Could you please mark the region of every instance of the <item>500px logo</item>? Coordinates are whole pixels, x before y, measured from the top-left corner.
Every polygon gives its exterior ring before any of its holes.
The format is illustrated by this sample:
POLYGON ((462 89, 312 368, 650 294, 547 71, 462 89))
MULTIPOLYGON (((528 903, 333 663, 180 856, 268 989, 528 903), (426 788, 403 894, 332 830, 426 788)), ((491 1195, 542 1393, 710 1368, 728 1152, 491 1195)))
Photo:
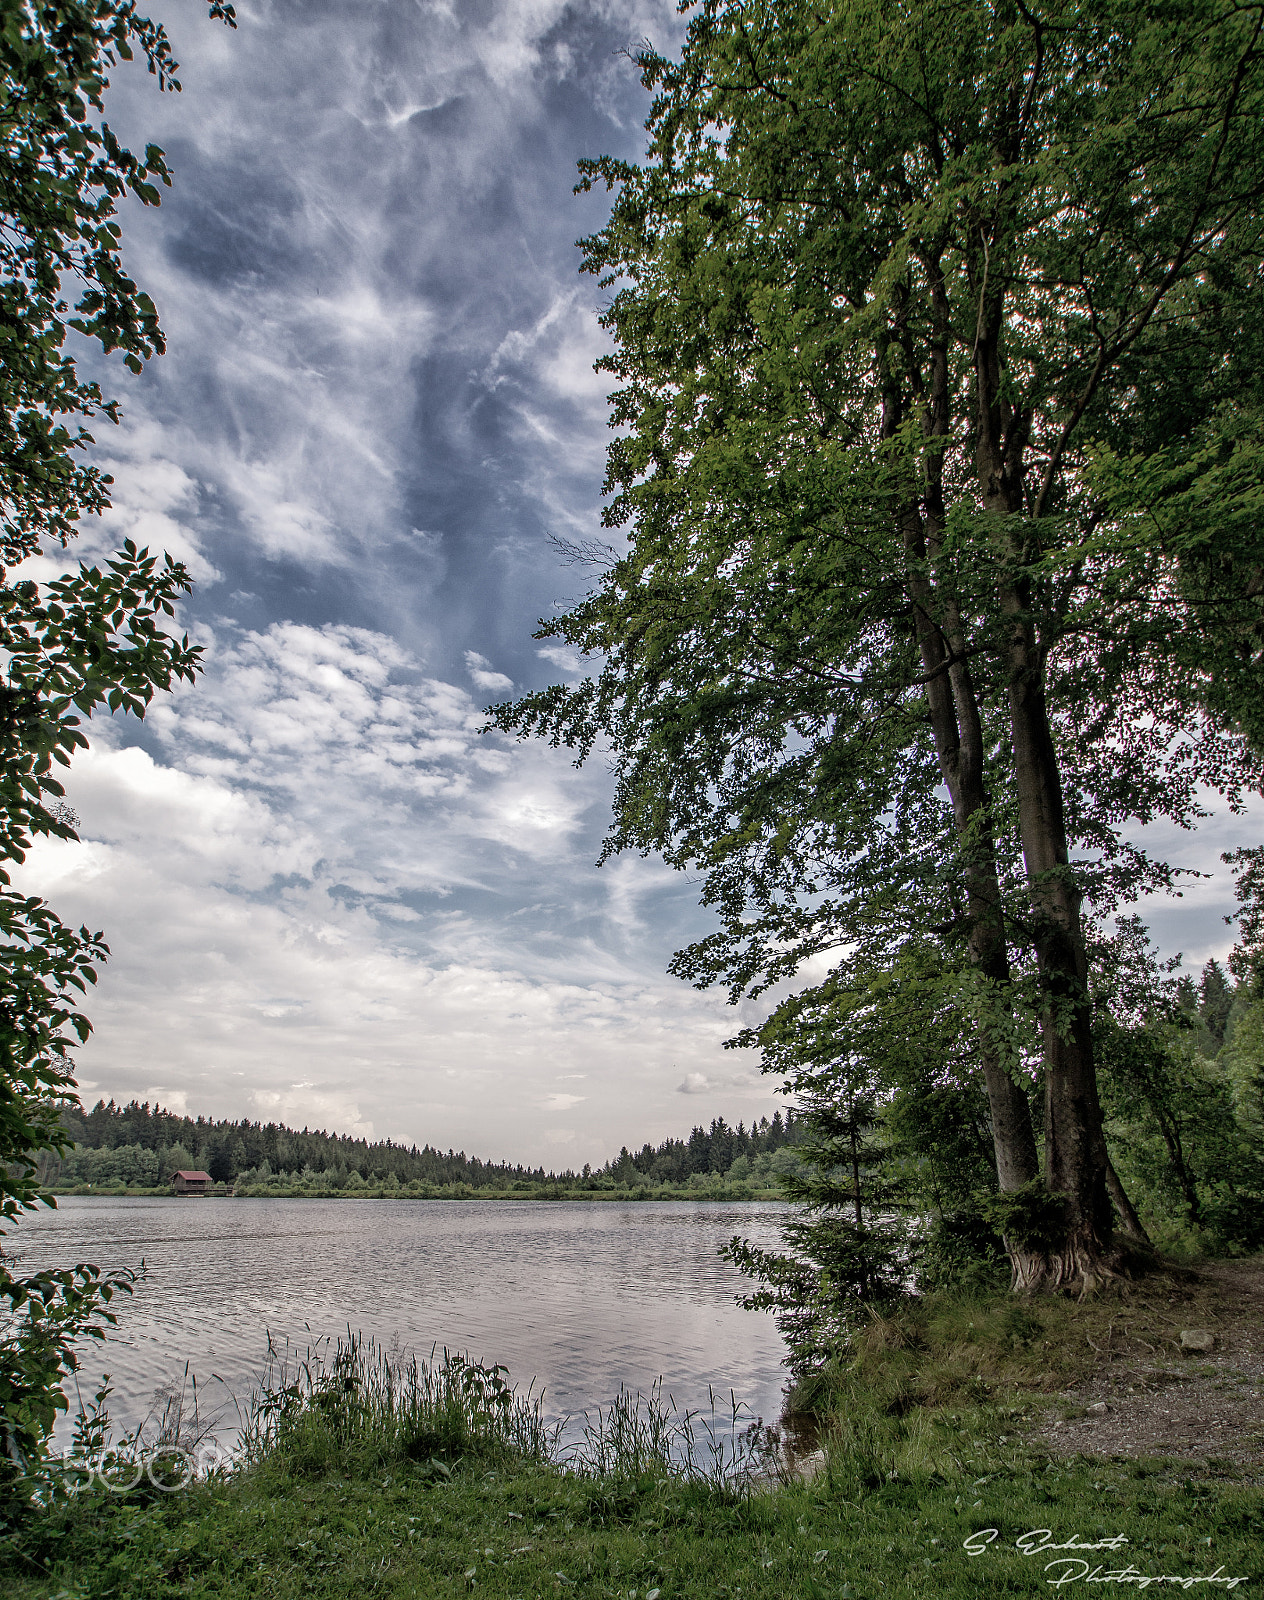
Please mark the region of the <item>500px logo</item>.
POLYGON ((53 1461, 61 1485, 70 1493, 82 1492, 97 1484, 111 1492, 122 1495, 133 1491, 146 1481, 161 1492, 178 1492, 199 1478, 205 1478, 228 1462, 228 1452, 213 1441, 204 1441, 192 1450, 171 1443, 144 1448, 110 1449, 87 1455, 67 1451, 53 1461))

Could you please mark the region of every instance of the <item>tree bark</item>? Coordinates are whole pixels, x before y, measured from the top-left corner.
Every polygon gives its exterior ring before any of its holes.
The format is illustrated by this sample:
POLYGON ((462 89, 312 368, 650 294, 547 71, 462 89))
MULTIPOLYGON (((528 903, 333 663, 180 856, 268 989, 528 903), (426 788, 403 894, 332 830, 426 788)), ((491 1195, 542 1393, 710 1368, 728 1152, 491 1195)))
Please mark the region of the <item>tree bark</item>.
POLYGON ((1159 1106, 1157 1094, 1151 1098, 1151 1108, 1154 1113, 1184 1200, 1190 1222, 1194 1227, 1201 1227, 1203 1222, 1201 1204, 1193 1177, 1185 1159, 1177 1120, 1167 1114, 1165 1109, 1159 1106))
MULTIPOLYGON (((998 541, 1016 574, 1000 583, 1000 602, 1008 623, 1008 704, 1021 843, 1027 878, 1042 1006, 1043 1055, 1046 1081, 1044 1179, 1049 1192, 1067 1197, 1067 1224, 1064 1238, 1015 1261, 1015 1285, 1027 1288, 1093 1281, 1110 1270, 1112 1219, 1106 1184, 1108 1160, 1096 1082, 1087 963, 1079 894, 1069 862, 1061 778, 1044 691, 1044 660, 1031 619, 1031 594, 1020 568, 1033 553, 1006 529, 998 541)), ((999 298, 993 315, 981 318, 975 357, 977 391, 976 458, 983 503, 998 518, 1021 517, 1024 422, 1004 401, 998 338, 1000 319, 999 298)), ((1031 524, 1023 522, 1023 538, 1031 537, 1031 524)))
MULTIPOLYGON (((929 592, 916 595, 916 621, 924 666, 930 679, 927 689, 941 772, 951 798, 957 832, 965 847, 965 872, 970 958, 976 969, 996 987, 1008 986, 1011 976, 989 815, 989 798, 983 781, 982 744, 977 704, 964 661, 948 670, 943 643, 928 612, 929 592), (960 738, 959 711, 965 711, 967 739, 960 738)), ((988 1095, 999 1187, 1004 1193, 1019 1189, 1039 1173, 1037 1150, 1027 1097, 1009 1073, 1005 1052, 987 1023, 980 1024, 980 1057, 988 1095)), ((930 588, 915 581, 915 589, 930 588)))
MULTIPOLYGON (((1110 1269, 1112 1222, 1106 1176, 1108 1161, 1096 1081, 1087 962, 1081 918, 1081 898, 1069 862, 1061 777, 1044 691, 1044 654, 1036 637, 1024 565, 1032 559, 1038 527, 1024 516, 1023 478, 1028 419, 1007 401, 1001 346, 1005 284, 1000 269, 989 280, 987 244, 980 229, 980 302, 974 349, 976 473, 982 505, 998 519, 997 550, 1010 567, 999 583, 1001 609, 1008 622, 1008 706, 1020 836, 1029 894, 1041 1000, 1045 1077, 1044 1180, 1049 1192, 1067 1197, 1067 1225, 1063 1240, 1014 1258, 1016 1287, 1032 1288, 1093 1281, 1110 1269)), ((998 216, 991 224, 994 237, 1002 224, 998 216)))
MULTIPOLYGON (((990 800, 984 780, 984 743, 978 702, 969 671, 962 623, 954 602, 940 601, 924 568, 938 556, 943 526, 942 457, 934 448, 929 454, 921 508, 911 502, 904 513, 904 544, 913 561, 909 579, 916 635, 926 680, 925 690, 940 769, 950 796, 957 833, 964 846, 969 955, 976 970, 997 987, 1007 986, 1011 978, 990 818, 990 800)), ((984 1021, 979 1026, 980 1058, 988 1097, 999 1188, 1006 1193, 1021 1188, 1039 1173, 1037 1150, 1027 1097, 1009 1073, 1005 1048, 984 1021)), ((947 351, 950 328, 947 305, 941 290, 936 296, 936 336, 931 345, 929 384, 919 384, 915 360, 906 363, 914 392, 923 389, 923 432, 928 439, 945 438, 951 424, 947 351)), ((892 386, 884 404, 883 433, 890 439, 901 423, 902 406, 892 386)), ((930 265, 937 276, 939 262, 932 257, 930 265)))
POLYGON ((1152 1242, 1128 1196, 1108 1154, 1106 1172, 1106 1182, 1108 1190, 1125 1231, 1130 1235, 1146 1245, 1152 1247, 1152 1242))
POLYGON ((1080 915, 1080 897, 1069 866, 1060 777, 1045 703, 1040 667, 1026 614, 1025 596, 1015 589, 1003 598, 1012 618, 1009 700, 1022 846, 1029 887, 1043 1012, 1042 1025, 1046 1079, 1045 1182, 1050 1191, 1068 1197, 1068 1222, 1065 1240, 1035 1272, 1056 1284, 1097 1277, 1105 1270, 1111 1244, 1111 1215, 1106 1186, 1107 1155, 1096 1083, 1087 964, 1080 915))

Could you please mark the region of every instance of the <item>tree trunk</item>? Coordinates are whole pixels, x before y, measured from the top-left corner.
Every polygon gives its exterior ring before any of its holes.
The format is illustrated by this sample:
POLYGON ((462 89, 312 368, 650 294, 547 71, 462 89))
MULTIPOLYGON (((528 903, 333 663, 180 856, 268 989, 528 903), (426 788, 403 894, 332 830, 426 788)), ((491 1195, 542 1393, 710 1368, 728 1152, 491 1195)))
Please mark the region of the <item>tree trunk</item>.
POLYGON ((853 1183, 853 1195, 856 1227, 858 1231, 863 1229, 864 1224, 858 1158, 856 1131, 853 1123, 850 1133, 851 1152, 853 1183))
MULTIPOLYGON (((965 871, 970 957, 977 970, 999 987, 1009 984, 1010 971, 988 813, 988 797, 982 782, 982 761, 973 761, 962 747, 953 692, 941 642, 927 612, 928 594, 915 609, 923 661, 930 679, 926 687, 941 770, 951 797, 957 831, 966 851, 965 871)), ((1005 1049, 986 1022, 980 1024, 980 1057, 988 1096, 999 1187, 1005 1193, 1021 1188, 1039 1173, 1037 1151, 1027 1098, 1008 1070, 1005 1049)), ((959 698, 973 705, 973 692, 967 678, 959 698)))
MULTIPOLYGON (((1000 583, 999 598, 1008 623, 1008 704, 1021 842, 1029 891, 1041 1000, 1045 1078, 1044 1181, 1049 1192, 1066 1197, 1066 1228, 1062 1239, 1012 1255, 1015 1288, 1054 1287, 1079 1282, 1087 1288, 1111 1269, 1112 1218, 1106 1183, 1108 1161, 1096 1080, 1087 966, 1078 890, 1069 863, 1061 778, 1044 692, 1044 659, 1031 618, 1031 593, 1020 567, 1036 553, 1026 545, 1037 530, 1025 520, 998 531, 998 542, 1019 574, 1000 583)), ((988 284, 986 248, 981 248, 980 307, 974 351, 976 472, 983 506, 1000 519, 1024 519, 1023 473, 1028 420, 1007 401, 1000 342, 1005 288, 1001 272, 988 284)))
MULTIPOLYGON (((990 818, 990 800, 984 780, 984 741, 977 697, 969 671, 964 630, 955 601, 938 597, 925 569, 938 558, 945 519, 942 492, 942 453, 931 449, 920 507, 911 502, 904 513, 904 544, 913 562, 909 578, 916 634, 925 676, 925 689, 940 769, 951 799, 956 830, 963 846, 970 960, 976 969, 998 987, 1007 986, 1011 978, 990 818)), ((1037 1150, 1027 1097, 1009 1073, 1006 1048, 995 1028, 979 1023, 979 1050, 988 1099, 999 1188, 1004 1192, 1016 1191, 1039 1174, 1037 1150)), ((929 381, 923 384, 911 358, 907 369, 914 391, 923 394, 922 428, 927 439, 946 437, 951 422, 947 350, 950 330, 947 302, 938 288, 934 299, 937 327, 931 350, 929 381)), ((888 390, 883 419, 883 434, 892 438, 901 421, 901 403, 893 388, 888 390)), ((932 257, 926 263, 933 281, 940 285, 939 261, 932 257)))
POLYGON ((1201 1204, 1193 1177, 1184 1156, 1178 1125, 1175 1118, 1168 1115, 1157 1103, 1157 1095, 1151 1098, 1151 1104, 1185 1203, 1191 1225, 1201 1227, 1203 1222, 1201 1204))
POLYGON ((1081 1282, 1088 1286, 1110 1270, 1112 1223, 1106 1176, 1108 1162, 1096 1081, 1087 964, 1080 914, 1080 898, 1069 864, 1060 776, 1044 698, 1041 666, 1027 617, 1028 596, 1016 585, 1001 597, 1012 620, 1009 702, 1021 839, 1030 894, 1042 1005, 1043 1051, 1046 1077, 1045 1182, 1050 1192, 1067 1197, 1067 1226, 1064 1240, 1024 1262, 1021 1275, 1025 1287, 1081 1282))
POLYGON ((1152 1247, 1152 1242, 1128 1196, 1108 1154, 1106 1172, 1106 1184, 1110 1195, 1125 1231, 1131 1236, 1147 1246, 1152 1247))

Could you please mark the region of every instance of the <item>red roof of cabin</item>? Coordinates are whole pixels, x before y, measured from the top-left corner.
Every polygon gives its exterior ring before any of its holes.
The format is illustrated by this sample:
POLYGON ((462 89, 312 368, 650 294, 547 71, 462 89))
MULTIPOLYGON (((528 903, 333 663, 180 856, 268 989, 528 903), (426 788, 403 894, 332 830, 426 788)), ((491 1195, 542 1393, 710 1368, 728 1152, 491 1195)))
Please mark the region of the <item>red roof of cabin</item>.
POLYGON ((173 1176, 189 1180, 195 1180, 212 1181, 208 1172, 201 1171, 181 1170, 176 1172, 173 1176))

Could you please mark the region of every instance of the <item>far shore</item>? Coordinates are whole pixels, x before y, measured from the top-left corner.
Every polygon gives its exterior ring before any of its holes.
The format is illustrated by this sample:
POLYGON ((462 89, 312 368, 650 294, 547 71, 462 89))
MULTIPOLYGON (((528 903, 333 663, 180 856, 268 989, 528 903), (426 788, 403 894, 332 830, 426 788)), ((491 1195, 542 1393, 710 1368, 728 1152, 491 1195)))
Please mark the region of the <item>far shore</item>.
POLYGON ((725 1183, 721 1180, 712 1187, 674 1186, 638 1186, 595 1189, 546 1184, 533 1188, 474 1188, 466 1185, 334 1188, 251 1185, 240 1190, 227 1183, 197 1194, 175 1194, 168 1186, 146 1187, 115 1185, 89 1185, 53 1186, 40 1192, 44 1197, 175 1198, 192 1202, 209 1199, 398 1200, 656 1202, 719 1202, 784 1201, 782 1191, 741 1183, 725 1183))

